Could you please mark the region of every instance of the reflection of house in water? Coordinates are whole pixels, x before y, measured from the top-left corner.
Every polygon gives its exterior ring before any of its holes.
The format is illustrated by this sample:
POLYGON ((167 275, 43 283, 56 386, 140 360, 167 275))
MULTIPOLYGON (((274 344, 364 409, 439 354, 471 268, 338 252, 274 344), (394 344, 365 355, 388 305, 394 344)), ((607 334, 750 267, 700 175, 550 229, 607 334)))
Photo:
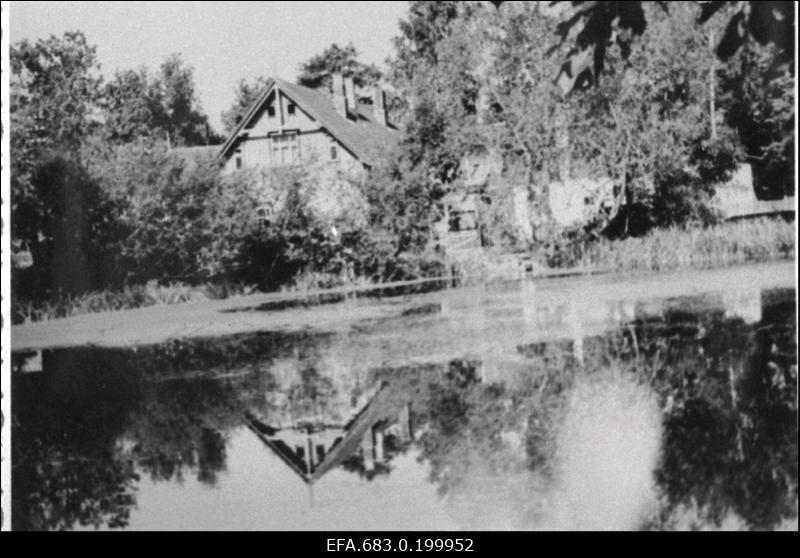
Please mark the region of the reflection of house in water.
POLYGON ((270 449, 306 483, 312 484, 328 472, 342 464, 351 470, 356 470, 370 478, 378 471, 385 468, 392 452, 407 445, 412 439, 409 395, 385 382, 367 403, 350 421, 343 425, 331 424, 300 419, 290 426, 276 428, 264 423, 251 413, 245 414, 245 423, 259 438, 270 449))
POLYGON ((560 353, 569 355, 579 363, 583 362, 587 344, 595 340, 602 339, 615 330, 632 334, 641 327, 650 328, 670 327, 677 325, 693 325, 720 320, 741 320, 747 324, 754 324, 766 320, 771 308, 787 300, 794 301, 794 291, 790 289, 761 289, 744 286, 721 291, 688 296, 642 298, 631 300, 608 301, 606 305, 578 300, 559 300, 555 303, 536 305, 525 312, 526 323, 530 324, 530 330, 536 333, 536 340, 516 346, 517 352, 527 358, 544 356, 546 347, 557 347, 560 353))

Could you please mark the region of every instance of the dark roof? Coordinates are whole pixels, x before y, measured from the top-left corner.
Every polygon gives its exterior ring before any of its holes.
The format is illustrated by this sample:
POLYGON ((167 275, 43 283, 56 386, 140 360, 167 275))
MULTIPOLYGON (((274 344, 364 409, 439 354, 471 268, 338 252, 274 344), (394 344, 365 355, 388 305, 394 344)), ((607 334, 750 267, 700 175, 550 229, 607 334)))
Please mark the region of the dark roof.
POLYGON ((375 120, 371 105, 359 104, 356 119, 346 118, 337 111, 330 96, 313 89, 280 80, 274 80, 262 92, 219 152, 219 157, 224 158, 236 144, 237 136, 253 119, 275 86, 313 118, 359 160, 368 165, 372 165, 377 159, 381 151, 394 143, 397 136, 397 130, 393 125, 383 126, 375 120))

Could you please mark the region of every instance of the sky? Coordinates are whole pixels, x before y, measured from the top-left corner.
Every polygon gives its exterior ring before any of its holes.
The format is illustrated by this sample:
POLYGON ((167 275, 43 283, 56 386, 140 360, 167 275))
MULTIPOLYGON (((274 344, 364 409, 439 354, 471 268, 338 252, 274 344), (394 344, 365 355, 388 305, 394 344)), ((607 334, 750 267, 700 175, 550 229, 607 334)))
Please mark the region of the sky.
POLYGON ((408 2, 350 1, 322 2, 178 2, 44 2, 10 1, 9 37, 12 44, 23 39, 34 40, 75 30, 83 31, 90 43, 96 45, 102 74, 110 78, 115 71, 144 66, 156 70, 170 53, 180 53, 185 61, 195 68, 196 89, 204 110, 217 130, 221 130, 220 113, 232 105, 236 84, 243 78, 251 79, 260 75, 277 77, 294 81, 298 65, 336 42, 342 46, 352 42, 360 54, 361 61, 383 67, 385 59, 392 54, 392 38, 398 34, 398 21, 406 16, 408 2))

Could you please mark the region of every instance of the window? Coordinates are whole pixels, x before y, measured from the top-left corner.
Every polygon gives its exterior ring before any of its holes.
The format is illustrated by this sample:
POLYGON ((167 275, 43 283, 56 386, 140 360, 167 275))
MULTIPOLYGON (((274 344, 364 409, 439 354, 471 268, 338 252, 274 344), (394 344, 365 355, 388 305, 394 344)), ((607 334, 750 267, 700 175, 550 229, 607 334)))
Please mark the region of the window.
POLYGON ((240 170, 242 167, 242 158, 241 156, 237 156, 235 159, 235 166, 237 170, 240 170))
POLYGON ((275 109, 274 105, 268 105, 267 108, 267 114, 269 118, 274 118, 275 116, 275 109))
POLYGON ((258 207, 257 212, 258 216, 263 218, 267 218, 271 217, 273 213, 273 209, 271 203, 263 203, 258 207))
POLYGON ((295 164, 299 162, 299 149, 298 136, 296 132, 293 132, 276 135, 271 137, 272 151, 272 166, 281 166, 295 164))
POLYGON ((336 145, 332 145, 330 148, 330 160, 334 161, 338 159, 338 150, 336 145))
POLYGON ((293 103, 289 103, 287 106, 287 114, 290 115, 294 115, 296 111, 296 105, 293 103))
POLYGON ((262 225, 267 226, 271 225, 271 219, 273 215, 274 211, 273 207, 271 203, 262 203, 257 209, 256 213, 259 218, 262 225))

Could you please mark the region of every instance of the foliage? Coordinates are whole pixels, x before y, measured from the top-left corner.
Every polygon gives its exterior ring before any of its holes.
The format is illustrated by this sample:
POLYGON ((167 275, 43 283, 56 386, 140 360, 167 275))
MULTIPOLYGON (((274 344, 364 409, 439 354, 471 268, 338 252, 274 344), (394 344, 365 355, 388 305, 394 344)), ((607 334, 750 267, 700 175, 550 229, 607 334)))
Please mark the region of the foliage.
POLYGON ((102 237, 107 264, 104 274, 106 284, 118 285, 147 282, 152 279, 163 281, 183 280, 192 282, 225 276, 238 254, 237 245, 256 226, 258 201, 253 183, 246 180, 225 178, 212 164, 194 163, 169 152, 161 142, 143 141, 116 147, 97 146, 90 158, 90 171, 102 188, 112 207, 108 233, 102 237))
MULTIPOLYGON (((644 2, 599 1, 595 2, 574 1, 570 2, 553 2, 561 19, 554 29, 560 38, 560 46, 571 42, 567 56, 556 79, 565 91, 595 82, 604 68, 608 46, 613 44, 621 49, 625 57, 630 53, 634 38, 644 34, 651 22, 644 2)), ((793 2, 751 2, 713 1, 709 2, 696 2, 702 7, 696 22, 705 23, 720 11, 727 12, 729 16, 724 32, 720 36, 716 51, 718 56, 725 61, 735 54, 739 48, 751 38, 762 45, 774 44, 775 48, 769 68, 770 72, 793 65, 794 53, 793 45, 795 8, 793 2)), ((675 4, 664 2, 655 2, 662 11, 670 12, 675 4)), ((509 2, 492 1, 498 7, 509 2)))
POLYGON ((710 114, 708 107, 711 99, 718 95, 718 84, 710 85, 709 76, 714 70, 715 59, 707 44, 707 36, 692 23, 695 15, 691 5, 674 5, 669 16, 652 7, 646 10, 650 23, 641 41, 634 43, 627 54, 611 48, 606 54, 610 68, 620 74, 600 80, 591 90, 575 94, 572 100, 574 115, 571 135, 577 156, 599 172, 612 177, 620 186, 612 215, 622 208, 616 230, 623 234, 640 234, 653 226, 667 226, 695 220, 709 221, 705 208, 715 185, 727 179, 741 158, 735 133, 718 122, 717 113, 710 114))
MULTIPOLYGON (((725 120, 742 136, 742 146, 754 168, 760 196, 773 197, 793 192, 792 176, 794 145, 794 102, 792 98, 794 71, 795 4, 791 2, 715 2, 690 3, 604 2, 555 2, 552 9, 560 21, 554 28, 561 41, 553 50, 569 44, 566 60, 555 78, 564 92, 579 90, 586 86, 601 83, 601 74, 610 63, 612 74, 620 65, 612 60, 616 56, 629 63, 643 42, 656 42, 659 35, 651 33, 651 28, 665 17, 682 22, 672 36, 681 41, 681 35, 718 28, 715 55, 726 63, 728 103, 725 120), (688 22, 685 15, 687 8, 697 14, 688 22), (738 70, 734 67, 736 58, 740 61, 738 70)), ((691 74, 691 62, 703 48, 698 45, 679 59, 689 62, 687 70, 691 74)), ((497 6, 508 10, 510 2, 493 2, 497 6)))
POLYGON ((58 291, 73 295, 108 284, 111 261, 105 261, 109 239, 121 233, 115 212, 122 198, 110 198, 95 173, 89 171, 98 144, 135 141, 163 135, 172 143, 183 144, 205 143, 213 139, 196 99, 192 71, 175 55, 164 63, 157 78, 151 78, 146 70, 121 72, 109 83, 102 87, 95 49, 80 31, 33 42, 24 40, 12 46, 10 54, 12 99, 12 148, 11 191, 13 220, 11 225, 12 245, 16 261, 25 261, 27 266, 14 266, 15 295, 25 299, 35 296, 45 298, 58 291))
POLYGON ((254 287, 228 282, 207 283, 195 286, 186 283, 172 282, 161 286, 154 280, 142 285, 124 286, 119 290, 92 291, 76 296, 58 292, 48 299, 39 298, 27 300, 16 297, 12 302, 12 323, 44 321, 91 313, 106 312, 145 307, 197 302, 227 298, 231 296, 253 293, 254 287))
POLYGON ((333 73, 340 73, 346 78, 352 78, 355 86, 359 88, 375 85, 382 77, 380 70, 372 64, 364 64, 358 60, 358 53, 352 42, 343 48, 334 42, 330 47, 300 65, 297 81, 301 85, 314 89, 331 90, 333 73))
POLYGON ((163 129, 167 119, 162 91, 156 78, 151 78, 147 69, 143 68, 138 71, 134 70, 126 70, 117 72, 111 81, 105 84, 102 101, 105 114, 104 135, 111 142, 127 143, 141 137, 153 136, 165 138, 166 131, 163 129))
MULTIPOLYGON (((20 41, 11 47, 10 56, 12 101, 11 112, 12 124, 15 129, 15 158, 15 163, 26 169, 31 169, 31 163, 42 150, 57 147, 64 150, 74 149, 92 129, 91 112, 99 94, 99 79, 96 75, 99 68, 96 55, 96 48, 88 43, 86 37, 81 32, 70 32, 59 38, 54 36, 32 43, 27 40, 20 41)), ((15 173, 18 179, 28 176, 27 172, 15 173)))
POLYGON ((239 124, 258 97, 261 92, 270 85, 271 79, 261 76, 250 82, 244 79, 240 80, 237 86, 234 103, 228 110, 222 113, 222 120, 224 128, 224 132, 228 134, 232 133, 239 124))
POLYGON ((119 71, 114 76, 104 87, 99 102, 104 118, 103 133, 105 140, 117 143, 127 143, 142 138, 157 138, 168 141, 173 145, 193 146, 219 142, 220 138, 211 131, 207 117, 203 112, 197 96, 194 80, 194 69, 186 64, 178 54, 172 54, 164 61, 157 74, 152 76, 147 68, 119 71))
POLYGON ((411 80, 421 64, 428 65, 436 65, 439 59, 437 51, 439 43, 450 35, 452 23, 473 8, 467 3, 452 1, 441 2, 433 1, 415 1, 410 3, 408 19, 400 21, 400 34, 394 41, 397 54, 392 63, 395 80, 407 81, 411 80))
POLYGON ((776 57, 774 46, 763 47, 752 43, 746 43, 724 69, 721 82, 723 94, 721 101, 728 124, 737 131, 747 154, 747 160, 752 166, 757 197, 769 199, 795 195, 794 169, 795 157, 795 145, 794 122, 795 117, 794 76, 788 71, 780 73, 770 68, 776 57), (763 78, 772 71, 771 79, 763 78))
POLYGON ((729 222, 706 228, 692 227, 673 227, 654 230, 641 237, 612 240, 605 238, 589 239, 575 231, 568 231, 554 235, 538 249, 539 258, 549 267, 576 267, 600 271, 658 271, 693 268, 700 269, 785 259, 795 256, 794 225, 781 219, 761 219, 751 221, 729 222))
POLYGON ((11 123, 14 132, 11 136, 11 211, 15 218, 11 222, 12 250, 32 253, 36 263, 47 257, 43 267, 49 267, 57 234, 67 232, 57 229, 72 226, 81 228, 82 224, 66 222, 75 217, 74 210, 80 208, 82 194, 91 197, 81 175, 78 153, 82 140, 93 131, 92 110, 99 93, 98 67, 95 47, 89 45, 84 34, 66 33, 61 39, 54 36, 34 43, 25 40, 13 45, 10 51, 11 123), (50 184, 50 178, 58 178, 57 182, 50 184))
POLYGON ((160 68, 160 82, 163 94, 166 117, 166 128, 171 142, 178 145, 206 145, 219 140, 211 133, 207 117, 201 109, 195 88, 194 77, 194 69, 183 61, 178 54, 172 54, 162 64, 160 68))
POLYGON ((431 2, 421 1, 411 3, 408 21, 401 22, 401 34, 395 40, 397 55, 392 61, 391 81, 402 98, 404 122, 403 154, 411 167, 427 173, 429 180, 439 183, 441 187, 453 179, 466 146, 472 147, 478 141, 471 137, 477 114, 477 84, 472 71, 475 65, 474 49, 469 43, 467 15, 472 8, 459 2, 431 2))

